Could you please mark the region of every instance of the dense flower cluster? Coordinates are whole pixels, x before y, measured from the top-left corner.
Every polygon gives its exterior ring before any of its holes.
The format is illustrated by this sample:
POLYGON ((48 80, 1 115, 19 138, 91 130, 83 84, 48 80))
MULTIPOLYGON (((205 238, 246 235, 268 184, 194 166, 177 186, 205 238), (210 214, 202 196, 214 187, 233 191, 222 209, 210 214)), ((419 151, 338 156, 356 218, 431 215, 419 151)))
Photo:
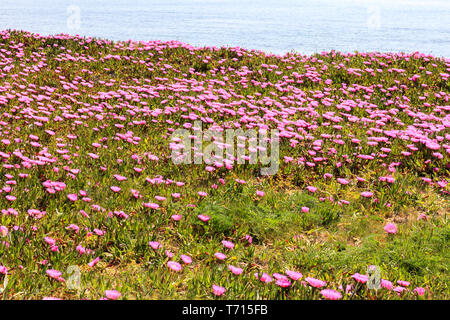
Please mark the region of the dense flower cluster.
MULTIPOLYGON (((243 234, 241 242, 217 239, 217 247, 202 247, 193 251, 187 243, 198 238, 176 235, 177 230, 191 230, 213 224, 212 213, 195 211, 199 204, 211 198, 224 196, 226 187, 239 190, 252 183, 256 189, 248 196, 253 202, 263 201, 271 191, 258 182, 255 166, 229 163, 220 155, 210 164, 182 166, 171 163, 170 134, 180 128, 195 130, 194 121, 201 121, 204 128, 279 130, 280 148, 280 170, 276 176, 264 180, 290 178, 299 190, 325 202, 344 208, 355 203, 366 210, 400 209, 411 197, 408 183, 431 187, 437 194, 447 196, 450 144, 449 61, 422 54, 374 53, 345 54, 330 52, 308 56, 289 54, 278 56, 236 48, 198 48, 178 42, 117 42, 64 35, 44 36, 22 32, 2 31, 0 35, 0 162, 0 272, 37 272, 62 286, 68 279, 56 268, 65 269, 70 263, 96 268, 106 259, 113 265, 115 255, 126 249, 139 261, 148 256, 161 260, 162 271, 182 277, 185 269, 208 268, 226 263, 233 277, 250 277, 258 285, 278 286, 287 292, 293 285, 316 290, 315 297, 340 299, 353 289, 326 288, 330 282, 308 276, 300 280, 310 270, 287 270, 285 276, 262 269, 258 273, 234 260, 232 252, 251 246, 255 234, 243 234)), ((405 283, 396 288, 387 280, 383 280, 382 288, 403 295, 405 283)), ((298 215, 309 216, 316 211, 309 203, 298 207, 298 215)), ((385 223, 385 231, 396 237, 403 230, 392 223, 385 223)), ((211 292, 216 296, 228 295, 229 289, 214 283, 211 292)), ((101 292, 109 299, 118 299, 122 293, 104 288, 101 292)), ((356 273, 352 276, 356 285, 367 282, 367 276, 356 273)), ((415 294, 424 295, 425 289, 417 286, 415 294)))

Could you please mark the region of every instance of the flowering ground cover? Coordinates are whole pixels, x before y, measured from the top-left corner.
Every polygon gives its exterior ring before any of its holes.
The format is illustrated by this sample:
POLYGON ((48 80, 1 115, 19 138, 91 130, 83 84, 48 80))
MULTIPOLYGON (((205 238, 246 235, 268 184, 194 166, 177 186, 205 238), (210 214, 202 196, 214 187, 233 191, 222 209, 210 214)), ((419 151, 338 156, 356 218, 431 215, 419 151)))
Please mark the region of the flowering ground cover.
POLYGON ((450 131, 450 60, 417 53, 353 53, 328 52, 308 56, 292 53, 280 56, 237 48, 198 48, 177 42, 118 42, 64 35, 42 36, 24 31, 0 31, 0 298, 8 299, 448 299, 450 253, 448 216, 450 131), (171 134, 180 127, 195 132, 195 122, 203 123, 201 128, 279 130, 279 169, 274 175, 261 175, 260 164, 231 162, 218 155, 213 163, 174 164, 172 157, 175 147, 171 134), (369 271, 378 269, 381 277, 378 289, 371 289, 369 271))

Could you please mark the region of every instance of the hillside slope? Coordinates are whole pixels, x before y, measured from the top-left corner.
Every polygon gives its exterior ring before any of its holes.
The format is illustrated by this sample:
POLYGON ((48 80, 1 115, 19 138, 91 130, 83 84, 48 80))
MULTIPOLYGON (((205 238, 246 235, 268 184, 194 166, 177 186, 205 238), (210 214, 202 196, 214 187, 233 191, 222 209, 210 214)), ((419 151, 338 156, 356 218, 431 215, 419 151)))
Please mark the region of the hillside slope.
MULTIPOLYGON (((449 298, 449 237, 448 214, 450 131, 450 61, 417 53, 325 53, 308 56, 293 53, 279 56, 236 48, 197 48, 178 42, 119 42, 62 35, 45 37, 20 31, 1 31, 0 40, 0 288, 7 272, 8 282, 0 296, 5 299, 78 298, 119 298, 132 299, 213 299, 382 299, 449 298), (200 156, 208 151, 192 143, 191 156, 198 156, 201 163, 173 163, 174 156, 183 154, 173 133, 182 128, 199 138, 209 127, 221 132, 238 128, 236 144, 244 147, 246 130, 271 133, 266 142, 279 141, 279 163, 272 175, 262 175, 262 163, 239 163, 227 155, 223 141, 210 142, 203 136, 203 146, 215 149, 214 158, 208 163, 200 156), (383 280, 379 291, 366 288, 368 266, 378 266, 383 280)), ((275 150, 277 145, 257 146, 258 152, 275 150)), ((251 147, 239 160, 250 159, 251 147)))

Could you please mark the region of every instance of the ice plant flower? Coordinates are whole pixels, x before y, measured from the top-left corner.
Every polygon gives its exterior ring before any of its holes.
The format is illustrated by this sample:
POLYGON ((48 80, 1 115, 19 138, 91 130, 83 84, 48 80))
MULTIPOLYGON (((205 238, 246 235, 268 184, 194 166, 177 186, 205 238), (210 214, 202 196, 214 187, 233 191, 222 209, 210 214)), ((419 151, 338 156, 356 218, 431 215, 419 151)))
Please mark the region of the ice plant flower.
POLYGON ((104 293, 107 298, 107 299, 112 300, 117 300, 121 295, 121 293, 116 290, 105 290, 105 292, 104 293))
POLYGON ((366 283, 368 279, 368 276, 367 275, 363 275, 358 273, 356 273, 352 275, 353 280, 354 279, 358 282, 362 283, 366 283))
POLYGON ((16 200, 16 197, 11 195, 7 195, 5 198, 9 201, 11 201, 11 202, 16 200))
POLYGON ((147 208, 150 208, 155 210, 159 208, 159 205, 155 203, 143 203, 143 206, 147 208))
POLYGON ((393 283, 391 281, 383 279, 381 279, 381 287, 386 289, 388 290, 392 290, 393 286, 393 283))
POLYGON ((176 215, 172 215, 171 218, 175 221, 180 221, 182 217, 181 215, 177 214, 176 215))
POLYGON ((272 277, 269 275, 265 273, 262 273, 264 274, 260 277, 260 281, 266 283, 268 283, 272 281, 272 277))
POLYGON ((57 278, 63 274, 60 271, 52 269, 48 269, 50 270, 46 270, 46 272, 49 276, 53 278, 57 278))
POLYGON ((397 232, 397 226, 393 223, 389 223, 385 225, 384 230, 389 234, 396 234, 397 232))
POLYGON ((182 266, 178 263, 174 261, 169 261, 168 263, 167 261, 167 266, 172 270, 178 272, 182 270, 182 266))
POLYGON ((296 281, 302 278, 303 276, 300 272, 290 271, 292 270, 288 270, 285 272, 292 280, 296 281))
POLYGON ((8 270, 5 266, 1 265, 0 266, 0 274, 6 275, 8 270))
POLYGON ((68 194, 67 196, 69 200, 74 202, 75 201, 76 201, 78 197, 77 198, 77 194, 68 194))
POLYGON ((235 245, 231 241, 223 240, 222 242, 223 246, 229 249, 233 249, 235 245))
POLYGON ((238 275, 242 274, 243 270, 243 269, 230 265, 228 265, 228 268, 233 274, 238 275))
POLYGON ((402 286, 405 287, 409 286, 410 284, 410 282, 401 280, 398 280, 397 283, 402 286))
POLYGON ((116 186, 111 186, 110 188, 113 192, 117 192, 121 191, 121 188, 116 186))
POLYGON ((321 280, 310 277, 308 277, 305 279, 307 283, 311 286, 316 288, 320 288, 326 285, 326 282, 321 280))
POLYGON ((286 288, 287 287, 291 286, 292 283, 287 279, 281 278, 283 279, 279 279, 274 283, 280 287, 286 288))
POLYGON ((214 254, 215 257, 220 260, 224 260, 226 259, 226 255, 222 253, 218 252, 214 254))
POLYGON ((200 214, 199 216, 198 214, 198 217, 201 221, 206 222, 211 218, 209 216, 200 214))
POLYGON ((182 261, 186 264, 191 264, 192 262, 192 258, 186 255, 181 255, 180 257, 182 261))
POLYGON ((320 291, 320 294, 325 298, 329 300, 338 300, 342 298, 342 294, 340 292, 330 289, 324 289, 320 291))
POLYGON ((98 257, 92 260, 92 261, 88 263, 88 266, 92 268, 93 267, 99 262, 100 258, 98 257))
POLYGON ((372 192, 364 191, 366 192, 362 192, 359 194, 363 197, 364 197, 368 198, 373 196, 373 193, 372 192))
POLYGON ((406 290, 406 288, 399 286, 397 287, 396 287, 392 290, 396 292, 397 292, 398 296, 399 295, 405 290, 406 290))
POLYGON ((212 286, 214 295, 219 296, 223 295, 226 291, 226 289, 224 287, 216 285, 214 285, 212 286))
POLYGON ((417 287, 413 290, 417 295, 422 296, 424 296, 425 292, 425 289, 421 287, 417 287))
POLYGON ((6 237, 8 234, 8 228, 5 226, 0 226, 0 234, 2 237, 6 237))
POLYGON ((172 258, 174 256, 172 252, 168 250, 165 250, 165 255, 170 258, 172 258))
POLYGON ((49 269, 47 270, 46 271, 47 275, 52 278, 62 282, 65 282, 65 279, 61 277, 62 273, 60 271, 53 269, 49 269))
POLYGON ((160 248, 161 246, 159 242, 154 241, 150 241, 149 244, 154 250, 156 250, 160 248))

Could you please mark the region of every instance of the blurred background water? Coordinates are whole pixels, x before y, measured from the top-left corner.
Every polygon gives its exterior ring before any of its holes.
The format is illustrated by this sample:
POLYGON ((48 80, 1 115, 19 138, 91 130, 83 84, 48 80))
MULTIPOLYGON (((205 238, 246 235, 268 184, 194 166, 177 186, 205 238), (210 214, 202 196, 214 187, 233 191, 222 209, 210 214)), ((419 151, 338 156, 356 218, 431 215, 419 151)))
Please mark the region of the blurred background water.
POLYGON ((177 40, 199 46, 236 46, 279 54, 291 51, 295 51, 305 54, 333 50, 348 52, 360 51, 403 52, 417 51, 450 58, 450 0, 235 0, 50 0, 0 0, 0 29, 19 29, 47 35, 62 33, 85 35, 118 40, 177 40))

